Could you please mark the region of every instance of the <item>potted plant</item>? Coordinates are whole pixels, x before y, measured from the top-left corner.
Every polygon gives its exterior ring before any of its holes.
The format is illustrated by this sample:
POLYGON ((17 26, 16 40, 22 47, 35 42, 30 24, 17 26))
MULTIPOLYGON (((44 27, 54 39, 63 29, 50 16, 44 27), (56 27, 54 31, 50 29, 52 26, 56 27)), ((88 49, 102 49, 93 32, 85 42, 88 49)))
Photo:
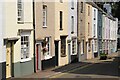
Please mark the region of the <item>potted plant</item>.
POLYGON ((106 60, 107 58, 107 54, 105 53, 100 53, 100 60, 106 60))

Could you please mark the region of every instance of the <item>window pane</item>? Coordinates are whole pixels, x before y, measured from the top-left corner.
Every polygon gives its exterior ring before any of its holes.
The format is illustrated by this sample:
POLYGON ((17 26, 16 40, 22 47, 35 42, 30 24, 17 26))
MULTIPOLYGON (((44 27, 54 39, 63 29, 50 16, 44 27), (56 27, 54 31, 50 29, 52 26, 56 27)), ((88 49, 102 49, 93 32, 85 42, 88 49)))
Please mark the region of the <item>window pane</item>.
POLYGON ((21 59, 25 59, 29 57, 29 36, 21 36, 21 59), (26 56, 27 56, 27 57, 26 58, 26 56))
POLYGON ((71 9, 74 9, 74 0, 71 1, 71 7, 72 5, 71 9))
POLYGON ((61 37, 61 55, 62 57, 66 55, 66 37, 61 37))
POLYGON ((60 11, 60 29, 62 29, 62 19, 63 15, 62 11, 60 11))
POLYGON ((45 5, 43 5, 43 26, 47 26, 47 6, 45 5))
POLYGON ((74 16, 71 16, 71 27, 73 33, 74 31, 74 16))
POLYGON ((81 2, 81 14, 83 11, 83 2, 81 2))
POLYGON ((22 21, 23 19, 23 4, 22 0, 18 0, 17 4, 18 12, 17 11, 18 15, 18 21, 22 21))

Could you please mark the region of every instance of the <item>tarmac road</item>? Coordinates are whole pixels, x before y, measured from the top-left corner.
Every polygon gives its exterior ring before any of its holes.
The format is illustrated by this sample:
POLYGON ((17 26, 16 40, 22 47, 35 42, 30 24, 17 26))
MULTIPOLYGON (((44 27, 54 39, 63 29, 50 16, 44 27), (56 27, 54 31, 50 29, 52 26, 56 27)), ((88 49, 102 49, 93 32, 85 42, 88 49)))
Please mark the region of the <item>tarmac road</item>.
MULTIPOLYGON (((94 80, 92 79, 96 80, 100 79, 101 80, 120 80, 120 56, 114 56, 110 59, 104 60, 96 60, 96 62, 93 58, 93 62, 95 63, 91 63, 88 61, 89 64, 81 67, 76 68, 60 74, 55 75, 50 77, 51 79, 52 80, 56 79, 57 80, 59 79, 57 78, 61 78, 61 80, 65 79, 65 80, 69 79, 67 80, 94 80)), ((120 54, 120 51, 117 53, 120 54)))

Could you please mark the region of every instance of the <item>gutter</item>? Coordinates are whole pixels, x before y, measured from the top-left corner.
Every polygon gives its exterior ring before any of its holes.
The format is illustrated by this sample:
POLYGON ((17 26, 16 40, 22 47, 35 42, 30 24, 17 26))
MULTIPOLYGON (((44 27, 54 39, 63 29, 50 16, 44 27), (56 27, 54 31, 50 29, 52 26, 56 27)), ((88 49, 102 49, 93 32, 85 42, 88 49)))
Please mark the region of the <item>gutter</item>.
POLYGON ((33 38, 34 48, 34 55, 33 53, 34 59, 34 71, 36 74, 36 61, 35 48, 35 42, 36 44, 35 37, 35 0, 33 0, 33 30, 34 28, 33 34, 34 40, 33 38))

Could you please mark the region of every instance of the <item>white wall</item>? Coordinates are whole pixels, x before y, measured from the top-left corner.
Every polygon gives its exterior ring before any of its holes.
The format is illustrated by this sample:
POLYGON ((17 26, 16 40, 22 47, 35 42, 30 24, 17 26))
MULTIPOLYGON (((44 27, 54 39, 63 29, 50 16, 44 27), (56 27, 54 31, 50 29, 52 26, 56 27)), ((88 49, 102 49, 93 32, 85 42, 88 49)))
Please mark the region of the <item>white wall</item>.
POLYGON ((98 14, 98 9, 94 7, 92 7, 92 37, 96 36, 94 37, 97 38, 97 23, 98 19, 97 21, 98 17, 97 18, 98 14), (94 9, 96 11, 94 16, 94 9), (95 19, 94 21, 94 17, 95 15, 95 19), (94 29, 94 25, 95 23, 95 27, 94 29), (95 29, 95 33, 94 35, 94 31, 95 29))
POLYGON ((5 51, 5 47, 3 43, 3 39, 4 35, 5 31, 4 33, 4 15, 2 14, 4 14, 3 10, 5 9, 3 9, 4 3, 3 5, 3 0, 1 0, 0 3, 0 63, 3 62, 5 62, 5 55, 6 55, 5 51))
POLYGON ((72 36, 77 36, 77 0, 70 0, 68 6, 69 10, 68 8, 68 39, 71 39, 72 36), (71 16, 74 16, 74 34, 71 34, 72 29, 71 28, 72 24, 71 21, 71 19, 72 21, 71 16), (74 1, 74 9, 71 9, 72 6, 71 2, 74 1))
MULTIPOLYGON (((6 15, 5 20, 5 32, 6 30, 5 38, 9 38, 16 37, 20 39, 15 43, 14 48, 14 62, 18 62, 21 61, 21 41, 20 37, 21 38, 19 34, 18 36, 18 30, 21 29, 33 29, 33 27, 32 23, 33 25, 32 21, 33 23, 32 19, 33 21, 32 14, 32 10, 33 12, 32 7, 32 0, 28 1, 30 2, 25 2, 24 5, 24 24, 18 24, 17 21, 17 0, 13 0, 13 2, 9 2, 9 0, 6 0, 5 7, 5 17, 6 15)), ((31 31, 30 38, 30 58, 34 57, 33 56, 33 31, 31 31)))

